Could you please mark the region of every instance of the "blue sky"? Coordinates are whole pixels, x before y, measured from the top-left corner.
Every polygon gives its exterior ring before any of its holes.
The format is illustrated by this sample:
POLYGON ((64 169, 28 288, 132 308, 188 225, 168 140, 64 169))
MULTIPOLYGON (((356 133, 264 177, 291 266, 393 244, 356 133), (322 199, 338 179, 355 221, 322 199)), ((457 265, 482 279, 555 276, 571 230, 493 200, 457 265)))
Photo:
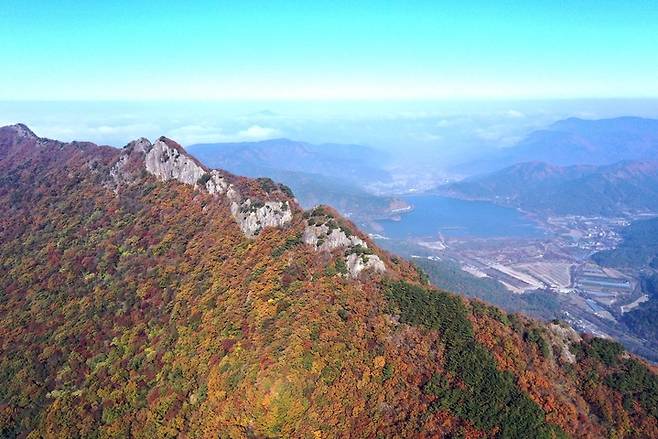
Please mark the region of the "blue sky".
POLYGON ((450 2, 428 1, 196 1, 30 1, 4 0, 0 12, 0 46, 3 62, 0 71, 0 100, 226 100, 464 99, 495 98, 658 97, 658 2, 654 1, 472 1, 450 2))

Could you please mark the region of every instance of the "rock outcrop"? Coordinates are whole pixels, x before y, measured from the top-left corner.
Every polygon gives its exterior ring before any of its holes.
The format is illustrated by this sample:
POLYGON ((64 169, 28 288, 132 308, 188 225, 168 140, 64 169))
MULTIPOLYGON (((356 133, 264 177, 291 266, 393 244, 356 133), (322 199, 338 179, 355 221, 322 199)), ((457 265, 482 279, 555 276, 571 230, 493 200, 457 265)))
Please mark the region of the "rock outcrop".
POLYGON ((356 278, 365 270, 372 270, 376 272, 385 272, 386 268, 383 261, 376 254, 360 255, 356 253, 351 253, 346 256, 346 264, 350 277, 356 278))
POLYGON ((114 165, 110 170, 110 176, 112 180, 113 189, 116 193, 120 184, 131 181, 133 176, 129 170, 129 163, 131 158, 139 156, 139 160, 148 153, 152 146, 151 142, 147 139, 142 137, 131 142, 125 146, 123 151, 114 165))
POLYGON ((577 344, 582 341, 582 337, 571 327, 567 325, 563 325, 554 323, 550 323, 547 327, 549 330, 549 336, 552 344, 557 351, 556 353, 559 354, 559 358, 562 363, 574 364, 576 361, 576 355, 571 351, 570 346, 573 344, 577 344))
POLYGON ((358 277, 364 270, 372 270, 378 272, 387 271, 384 262, 368 248, 367 242, 353 233, 346 227, 342 225, 321 206, 306 213, 306 222, 302 238, 303 243, 311 246, 317 251, 331 252, 337 249, 346 249, 343 256, 348 275, 353 278, 358 277))
POLYGON ((344 230, 337 228, 331 229, 327 224, 313 225, 306 225, 302 238, 305 243, 313 246, 320 251, 331 251, 337 248, 359 245, 363 246, 367 248, 367 243, 355 235, 348 235, 344 230))
POLYGON ((220 195, 225 193, 229 189, 229 184, 224 175, 220 171, 212 169, 207 175, 207 177, 201 177, 201 183, 205 178, 205 189, 211 194, 216 194, 220 195))
POLYGON ((23 139, 27 138, 38 139, 38 138, 25 124, 20 123, 7 127, 11 129, 15 132, 16 139, 23 139))
POLYGON ((262 201, 256 198, 244 196, 232 182, 230 175, 218 170, 210 170, 191 156, 177 143, 165 137, 161 137, 152 145, 147 139, 141 138, 129 143, 110 171, 110 175, 116 191, 119 184, 130 180, 130 160, 137 160, 147 172, 153 175, 161 181, 175 180, 205 191, 215 196, 225 195, 230 204, 231 213, 245 235, 251 238, 257 235, 266 227, 282 227, 293 219, 291 207, 288 201, 272 200, 262 201))
POLYGON ((144 160, 145 167, 147 171, 158 178, 163 181, 176 180, 186 184, 196 186, 199 179, 208 171, 199 162, 190 156, 178 145, 174 142, 164 137, 160 137, 152 146, 146 154, 144 160))
POLYGON ((292 212, 287 201, 283 202, 282 201, 254 202, 250 199, 247 199, 241 203, 232 202, 231 207, 231 212, 245 234, 250 237, 257 235, 264 227, 281 227, 292 220, 292 212))

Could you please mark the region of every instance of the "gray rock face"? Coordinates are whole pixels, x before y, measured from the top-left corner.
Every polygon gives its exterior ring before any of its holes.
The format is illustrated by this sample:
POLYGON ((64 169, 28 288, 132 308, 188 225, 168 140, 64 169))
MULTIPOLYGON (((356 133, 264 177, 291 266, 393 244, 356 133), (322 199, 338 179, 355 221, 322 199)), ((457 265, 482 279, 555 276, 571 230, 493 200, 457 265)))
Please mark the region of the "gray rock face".
POLYGON ((126 170, 131 154, 146 154, 151 149, 152 145, 148 139, 140 138, 133 141, 124 147, 124 150, 118 160, 110 170, 110 176, 113 180, 115 193, 117 192, 119 184, 126 181, 128 176, 126 170))
POLYGON ((355 278, 359 276, 364 270, 372 270, 378 272, 385 272, 386 268, 384 263, 378 256, 373 254, 367 255, 360 255, 353 253, 346 256, 346 264, 350 277, 355 278))
POLYGON ((236 202, 232 203, 231 208, 234 217, 240 226, 244 234, 249 237, 256 236, 264 227, 281 227, 292 220, 292 212, 288 202, 270 201, 263 203, 253 203, 249 198, 239 204, 236 202))
POLYGON ((216 194, 220 195, 225 193, 229 189, 229 184, 221 172, 217 170, 210 170, 210 177, 205 185, 206 190, 211 194, 216 194))
POLYGON ((249 237, 255 237, 264 227, 281 227, 292 220, 292 212, 288 202, 270 201, 264 203, 260 202, 255 202, 248 198, 244 200, 240 193, 230 184, 226 191, 226 196, 231 202, 231 213, 245 235, 249 237))
POLYGON ((159 138, 152 146, 145 156, 145 166, 147 171, 163 181, 176 180, 189 185, 196 185, 197 182, 207 171, 188 155, 183 153, 176 148, 169 145, 163 140, 159 138))
POLYGON ((244 198, 233 184, 228 181, 227 176, 218 170, 207 170, 181 148, 166 139, 161 138, 152 145, 147 139, 141 138, 130 143, 124 148, 124 152, 110 171, 110 175, 115 185, 115 191, 118 184, 125 181, 127 177, 125 170, 130 159, 134 154, 142 157, 146 171, 162 181, 174 180, 193 186, 197 189, 204 190, 215 196, 224 195, 229 200, 231 213, 245 235, 250 238, 255 236, 266 227, 280 227, 291 221, 293 217, 291 207, 288 202, 276 201, 258 202, 248 198, 244 198))
POLYGON ((559 359, 564 363, 574 364, 576 361, 576 356, 570 351, 570 345, 582 342, 582 338, 572 327, 565 327, 558 324, 550 323, 548 326, 550 336, 552 344, 559 349, 559 359))
POLYGON ((125 167, 128 161, 128 155, 122 154, 119 159, 110 170, 110 176, 114 183, 114 188, 115 194, 118 190, 118 186, 124 179, 125 174, 124 171, 125 167))
POLYGON ((367 248, 367 243, 355 235, 348 235, 341 229, 330 229, 326 224, 318 225, 307 225, 303 233, 302 239, 304 243, 314 246, 317 250, 324 251, 331 251, 337 248, 359 245, 367 248))
POLYGON ((124 147, 132 152, 142 153, 145 154, 149 152, 153 146, 149 140, 143 137, 132 141, 124 147))
POLYGON ((341 228, 336 227, 331 228, 326 224, 311 224, 307 221, 302 237, 302 241, 306 244, 310 245, 317 251, 325 251, 330 252, 335 249, 342 248, 349 249, 346 256, 344 256, 349 276, 356 279, 364 270, 372 270, 378 272, 385 272, 386 268, 384 262, 376 254, 365 254, 361 251, 357 251, 358 248, 364 249, 368 249, 367 243, 356 235, 350 234, 341 228))

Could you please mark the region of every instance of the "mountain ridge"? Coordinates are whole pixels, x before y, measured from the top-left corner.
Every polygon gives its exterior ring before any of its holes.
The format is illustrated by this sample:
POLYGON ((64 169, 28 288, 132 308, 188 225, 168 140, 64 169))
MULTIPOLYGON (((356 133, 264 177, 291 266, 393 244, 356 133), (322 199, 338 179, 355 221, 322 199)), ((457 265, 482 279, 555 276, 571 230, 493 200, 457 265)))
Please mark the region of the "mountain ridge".
POLYGON ((411 436, 462 435, 470 437, 598 437, 611 432, 628 437, 653 437, 658 430, 655 409, 655 371, 611 342, 579 336, 560 324, 546 325, 431 288, 411 264, 379 249, 349 222, 326 206, 303 212, 285 190, 270 180, 246 179, 219 170, 199 169, 167 140, 137 141, 122 150, 81 142, 66 143, 22 136, 15 128, 0 128, 0 201, 9 208, 0 212, 0 401, 0 432, 6 437, 170 437, 184 435, 191 437, 254 437, 411 436), (291 219, 279 225, 258 224, 258 233, 249 234, 239 223, 269 202, 288 203, 291 219), (228 196, 232 188, 240 197, 228 196))
POLYGON ((498 170, 520 162, 539 161, 561 166, 586 165, 603 166, 626 160, 640 161, 653 160, 658 154, 658 120, 638 117, 624 117, 604 119, 583 119, 574 117, 557 121, 545 128, 531 132, 513 146, 502 148, 490 153, 486 153, 478 160, 460 165, 462 172, 468 175, 475 175, 498 170))
POLYGON ((215 143, 196 144, 188 146, 188 152, 213 167, 232 168, 244 174, 250 175, 270 169, 277 169, 318 174, 328 176, 339 176, 357 181, 375 178, 390 178, 386 173, 372 165, 379 161, 383 153, 366 146, 328 143, 318 145, 307 142, 292 140, 285 138, 280 138, 253 142, 215 143))
POLYGON ((630 161, 626 160, 603 166, 583 165, 560 166, 537 161, 519 163, 494 172, 476 176, 442 186, 437 190, 449 196, 486 200, 523 209, 532 212, 546 212, 556 214, 601 215, 615 216, 635 212, 658 211, 658 161, 630 161))

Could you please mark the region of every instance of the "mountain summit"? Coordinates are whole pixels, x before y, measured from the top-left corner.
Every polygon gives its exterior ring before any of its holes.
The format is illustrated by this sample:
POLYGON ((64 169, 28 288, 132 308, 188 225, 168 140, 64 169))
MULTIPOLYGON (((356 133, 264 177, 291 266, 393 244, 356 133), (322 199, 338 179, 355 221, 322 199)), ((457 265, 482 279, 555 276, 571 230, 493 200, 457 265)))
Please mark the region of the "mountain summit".
POLYGON ((302 211, 288 188, 267 178, 251 179, 203 166, 170 138, 138 139, 120 149, 83 142, 66 143, 37 137, 24 124, 0 128, 0 383, 0 436, 5 437, 527 437, 658 437, 658 382, 653 368, 628 354, 615 342, 581 336, 559 322, 544 324, 432 288, 412 265, 377 248, 368 238, 328 206, 302 211))

